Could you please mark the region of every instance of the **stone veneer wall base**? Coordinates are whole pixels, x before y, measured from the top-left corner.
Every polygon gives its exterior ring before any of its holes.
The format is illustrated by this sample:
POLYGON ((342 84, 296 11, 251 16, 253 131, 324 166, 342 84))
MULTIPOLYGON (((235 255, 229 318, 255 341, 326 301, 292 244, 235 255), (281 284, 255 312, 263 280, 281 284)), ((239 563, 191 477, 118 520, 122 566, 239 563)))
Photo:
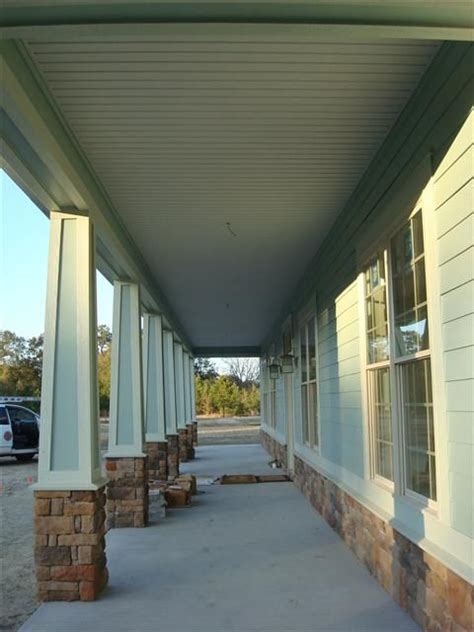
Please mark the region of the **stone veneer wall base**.
POLYGON ((283 445, 278 442, 262 429, 260 431, 260 439, 263 447, 274 459, 279 461, 284 469, 287 469, 287 449, 286 445, 283 445))
MULTIPOLYGON (((295 466, 294 481, 313 506, 346 543, 383 587, 394 599, 427 632, 468 632, 473 629, 474 591, 472 585, 400 533, 307 463, 295 456, 295 466)), ((275 458, 281 451, 281 446, 262 430, 262 444, 275 458)))
POLYGON ((168 451, 168 479, 173 479, 179 475, 179 439, 178 434, 171 434, 167 435, 168 451))
POLYGON ((104 488, 94 491, 34 491, 35 526, 35 559, 39 601, 91 601, 96 599, 107 583, 108 579, 105 550, 105 499, 104 488))
POLYGON ((149 479, 156 480, 167 480, 168 476, 168 444, 166 440, 161 442, 147 442, 145 445, 145 449, 148 459, 148 473, 149 479))
POLYGON ((107 528, 146 527, 148 523, 148 480, 147 457, 106 457, 106 468, 108 480, 107 487, 107 528))
POLYGON ((196 446, 198 445, 198 423, 197 421, 193 421, 192 423, 193 429, 193 445, 196 446))

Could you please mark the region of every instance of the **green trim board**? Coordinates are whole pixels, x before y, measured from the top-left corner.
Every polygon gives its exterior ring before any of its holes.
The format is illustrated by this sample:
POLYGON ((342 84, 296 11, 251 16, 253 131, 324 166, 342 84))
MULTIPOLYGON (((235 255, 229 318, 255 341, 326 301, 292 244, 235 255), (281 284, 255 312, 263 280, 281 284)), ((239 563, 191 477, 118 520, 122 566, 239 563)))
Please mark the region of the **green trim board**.
MULTIPOLYGON (((329 2, 290 1, 284 2, 210 2, 197 0, 184 2, 155 1, 130 3, 120 0, 113 2, 49 2, 37 3, 25 1, 7 1, 3 3, 1 14, 4 27, 10 29, 33 28, 46 31, 55 26, 67 27, 74 26, 122 25, 173 24, 208 24, 210 29, 216 24, 220 30, 226 24, 252 25, 258 28, 264 25, 278 26, 305 25, 339 26, 369 29, 376 35, 378 30, 386 35, 391 31, 393 37, 405 37, 412 30, 434 39, 469 39, 469 29, 474 26, 472 7, 469 2, 455 1, 446 4, 413 0, 408 7, 396 2, 373 3, 336 0, 329 2)), ((21 37, 21 30, 13 36, 21 37)))

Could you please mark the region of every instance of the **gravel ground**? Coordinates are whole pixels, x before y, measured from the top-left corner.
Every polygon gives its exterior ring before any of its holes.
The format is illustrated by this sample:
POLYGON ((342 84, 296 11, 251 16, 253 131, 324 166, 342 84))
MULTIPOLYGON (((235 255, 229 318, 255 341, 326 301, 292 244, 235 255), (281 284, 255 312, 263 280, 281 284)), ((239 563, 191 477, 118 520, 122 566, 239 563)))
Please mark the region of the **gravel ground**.
POLYGON ((0 535, 0 631, 15 632, 37 607, 35 596, 36 587, 33 569, 33 494, 29 486, 36 481, 37 469, 36 459, 29 463, 21 463, 9 458, 1 458, 0 463, 0 502, 1 506, 0 535))
MULTIPOLYGON (((35 596, 36 589, 33 568, 33 494, 29 486, 36 481, 37 471, 37 461, 21 463, 9 458, 1 458, 0 463, 0 626, 1 632, 15 632, 37 607, 35 596)), ((198 440, 200 445, 259 443, 260 418, 228 418, 226 419, 199 419, 199 435, 198 440)), ((105 450, 107 438, 107 424, 101 423, 101 447, 105 450)))

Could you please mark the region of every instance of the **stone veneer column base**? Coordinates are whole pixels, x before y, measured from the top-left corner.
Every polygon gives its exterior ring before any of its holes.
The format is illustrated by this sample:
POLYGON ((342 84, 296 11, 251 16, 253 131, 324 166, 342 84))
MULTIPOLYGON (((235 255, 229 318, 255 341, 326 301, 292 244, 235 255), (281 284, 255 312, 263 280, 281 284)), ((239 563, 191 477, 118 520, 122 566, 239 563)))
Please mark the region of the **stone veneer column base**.
POLYGON ((179 439, 178 434, 171 434, 167 435, 168 451, 168 478, 173 479, 179 475, 179 439))
POLYGON ((188 447, 187 428, 178 428, 179 446, 179 462, 186 462, 188 459, 188 452, 187 445, 188 447))
POLYGON ((91 601, 96 599, 107 583, 108 579, 105 550, 105 499, 104 488, 94 491, 34 491, 35 519, 35 559, 39 601, 91 601))
POLYGON ((168 445, 167 441, 163 441, 159 442, 149 442, 145 443, 145 449, 148 459, 148 473, 149 479, 160 480, 167 480, 168 476, 168 445))
POLYGON ((148 525, 148 480, 147 457, 106 457, 106 467, 108 480, 107 487, 107 528, 144 527, 148 525))
POLYGON ((197 421, 193 421, 192 423, 193 429, 193 445, 196 446, 198 445, 198 423, 197 421))
MULTIPOLYGON (((474 590, 470 584, 416 544, 404 536, 342 489, 295 455, 294 481, 313 506, 339 535, 391 596, 425 630, 432 632, 467 632, 472 630, 474 590)), ((273 457, 278 458, 283 447, 262 430, 261 435, 262 444, 273 457)))
POLYGON ((191 423, 187 425, 187 456, 188 460, 192 460, 195 458, 194 441, 194 431, 193 424, 191 423))

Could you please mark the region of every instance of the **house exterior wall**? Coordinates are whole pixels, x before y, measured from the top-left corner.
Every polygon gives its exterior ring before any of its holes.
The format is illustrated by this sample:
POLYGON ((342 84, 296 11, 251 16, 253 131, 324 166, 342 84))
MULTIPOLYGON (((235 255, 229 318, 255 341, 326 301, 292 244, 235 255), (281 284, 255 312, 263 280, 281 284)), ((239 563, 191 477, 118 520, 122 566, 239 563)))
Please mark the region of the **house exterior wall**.
MULTIPOLYGON (((474 383, 474 314, 473 164, 474 114, 472 108, 472 45, 445 45, 431 67, 322 246, 283 317, 292 315, 296 354, 299 361, 299 329, 309 310, 316 316, 317 382, 319 425, 319 447, 305 445, 302 438, 301 384, 300 366, 295 370, 294 401, 295 481, 317 508, 391 593, 425 629, 470 629, 472 612, 472 579, 474 383), (361 271, 380 243, 390 238, 407 219, 417 204, 422 208, 425 242, 436 453, 437 503, 418 503, 397 487, 385 487, 372 475, 365 361, 365 320, 361 271), (373 531, 371 524, 379 525, 383 538, 373 531), (355 538, 353 529, 359 530, 364 537, 355 538)), ((286 436, 285 424, 278 426, 278 434, 270 432, 263 418, 264 446, 274 455, 281 452, 286 436)), ((276 345, 282 333, 277 327, 268 338, 268 343, 276 345)), ((280 378, 282 396, 281 411, 285 411, 283 385, 280 378)))

